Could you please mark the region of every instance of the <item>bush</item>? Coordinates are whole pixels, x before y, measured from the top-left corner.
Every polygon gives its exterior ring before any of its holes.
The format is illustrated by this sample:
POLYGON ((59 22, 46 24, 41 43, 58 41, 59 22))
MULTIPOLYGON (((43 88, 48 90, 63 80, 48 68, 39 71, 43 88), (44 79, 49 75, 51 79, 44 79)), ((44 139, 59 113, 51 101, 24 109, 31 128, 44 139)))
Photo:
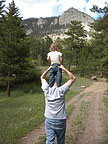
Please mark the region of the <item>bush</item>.
POLYGON ((40 78, 41 74, 42 74, 40 69, 39 68, 35 68, 31 70, 30 69, 26 82, 34 82, 38 84, 40 84, 40 78))
POLYGON ((27 84, 29 83, 25 83, 21 88, 21 91, 22 89, 23 93, 27 93, 31 94, 36 93, 34 94, 38 93, 42 93, 41 85, 40 84, 32 83, 27 84))

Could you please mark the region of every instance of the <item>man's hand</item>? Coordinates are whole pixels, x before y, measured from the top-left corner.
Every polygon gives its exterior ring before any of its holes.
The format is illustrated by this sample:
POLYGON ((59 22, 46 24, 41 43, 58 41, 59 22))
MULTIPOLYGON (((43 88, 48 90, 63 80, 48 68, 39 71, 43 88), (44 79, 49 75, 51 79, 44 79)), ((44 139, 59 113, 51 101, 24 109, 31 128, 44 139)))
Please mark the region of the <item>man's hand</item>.
POLYGON ((48 72, 51 70, 52 66, 51 66, 44 72, 43 73, 41 76, 41 82, 44 80, 48 72))
POLYGON ((63 65, 59 65, 61 66, 57 66, 63 70, 65 70, 65 67, 63 65))

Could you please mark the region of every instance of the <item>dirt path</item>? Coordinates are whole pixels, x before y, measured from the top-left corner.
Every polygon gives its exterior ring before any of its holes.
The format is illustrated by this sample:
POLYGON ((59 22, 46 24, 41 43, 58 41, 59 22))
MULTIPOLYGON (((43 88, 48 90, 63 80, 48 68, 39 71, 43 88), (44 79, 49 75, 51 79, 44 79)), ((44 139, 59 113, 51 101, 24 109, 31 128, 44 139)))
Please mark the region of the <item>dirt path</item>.
POLYGON ((83 134, 80 138, 78 142, 78 144, 108 144, 108 136, 105 132, 106 126, 108 127, 108 123, 107 125, 108 119, 108 115, 107 115, 105 107, 103 102, 104 92, 107 88, 108 87, 106 83, 104 82, 97 82, 95 83, 90 87, 85 90, 87 94, 88 92, 92 93, 90 94, 91 100, 91 105, 85 125, 86 125, 86 128, 83 134))
MULTIPOLYGON (((88 113, 88 117, 86 118, 85 123, 86 127, 84 132, 83 133, 83 134, 77 142, 79 144, 108 144, 108 139, 104 131, 105 131, 105 124, 107 123, 106 120, 108 117, 107 117, 104 105, 102 101, 104 95, 104 91, 106 90, 108 86, 106 82, 94 82, 91 86, 87 88, 82 92, 69 101, 66 105, 66 107, 72 103, 76 106, 75 107, 71 115, 68 117, 67 122, 67 131, 70 127, 72 119, 73 120, 77 113, 80 107, 80 105, 83 100, 92 102, 91 103, 91 106, 88 113), (85 96, 82 96, 83 95, 85 96)), ((21 140, 20 138, 19 144, 36 144, 34 143, 38 142, 38 138, 45 135, 44 123, 43 122, 39 129, 35 129, 35 130, 29 133, 24 137, 21 140)), ((72 141, 70 144, 74 144, 72 141)))

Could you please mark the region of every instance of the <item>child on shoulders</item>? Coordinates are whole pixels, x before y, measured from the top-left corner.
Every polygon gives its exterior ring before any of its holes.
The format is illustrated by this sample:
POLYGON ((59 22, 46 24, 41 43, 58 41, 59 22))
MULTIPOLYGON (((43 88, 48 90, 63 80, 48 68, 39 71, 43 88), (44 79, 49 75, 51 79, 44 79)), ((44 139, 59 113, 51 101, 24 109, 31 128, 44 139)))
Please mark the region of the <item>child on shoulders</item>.
POLYGON ((50 51, 47 55, 47 59, 50 63, 52 66, 50 73, 50 77, 49 86, 52 87, 54 83, 54 79, 56 75, 57 88, 58 87, 62 86, 61 85, 62 79, 62 70, 57 66, 59 66, 63 63, 62 54, 63 53, 59 52, 58 44, 56 43, 52 43, 50 47, 50 51))

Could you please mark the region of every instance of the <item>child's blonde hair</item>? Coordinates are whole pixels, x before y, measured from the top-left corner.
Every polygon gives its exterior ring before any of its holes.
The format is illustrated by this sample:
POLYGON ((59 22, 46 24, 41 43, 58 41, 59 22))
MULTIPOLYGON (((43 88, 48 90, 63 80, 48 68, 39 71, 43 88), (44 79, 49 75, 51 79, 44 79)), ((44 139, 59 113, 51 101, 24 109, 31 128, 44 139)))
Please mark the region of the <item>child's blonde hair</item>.
POLYGON ((52 43, 50 47, 50 51, 59 51, 58 44, 56 43, 52 43))

